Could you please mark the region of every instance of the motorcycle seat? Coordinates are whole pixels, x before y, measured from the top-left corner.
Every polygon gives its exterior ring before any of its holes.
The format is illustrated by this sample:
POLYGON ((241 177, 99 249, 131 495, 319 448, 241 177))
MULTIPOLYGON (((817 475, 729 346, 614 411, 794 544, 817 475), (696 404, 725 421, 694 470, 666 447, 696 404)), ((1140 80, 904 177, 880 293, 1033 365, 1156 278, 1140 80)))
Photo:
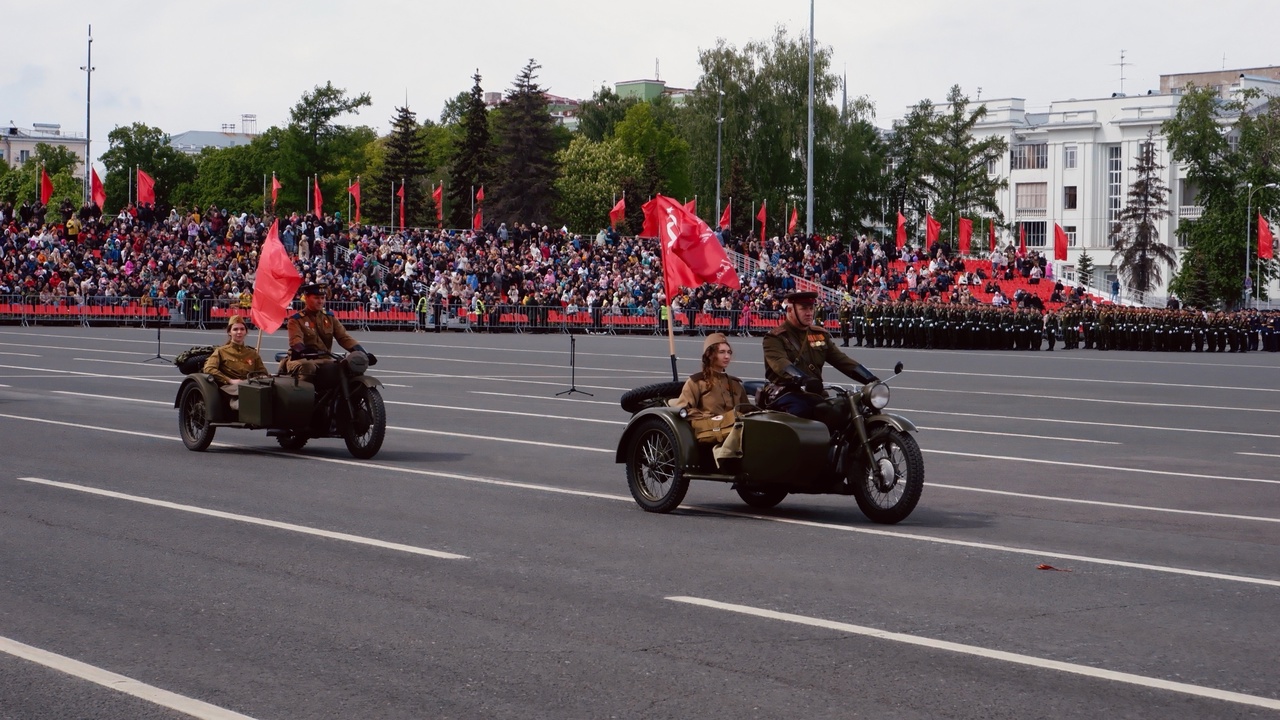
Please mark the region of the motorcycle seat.
POLYGON ((745 380, 743 383, 744 389, 748 397, 753 398, 757 397, 759 392, 769 382, 762 380, 745 380))

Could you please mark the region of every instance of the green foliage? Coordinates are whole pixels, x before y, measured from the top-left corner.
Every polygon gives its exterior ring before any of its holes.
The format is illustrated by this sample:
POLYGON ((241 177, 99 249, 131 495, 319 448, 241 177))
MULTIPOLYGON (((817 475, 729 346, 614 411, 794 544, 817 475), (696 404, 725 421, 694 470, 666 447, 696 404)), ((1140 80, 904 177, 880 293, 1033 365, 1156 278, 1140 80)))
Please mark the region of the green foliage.
POLYGON ((179 186, 192 183, 196 177, 197 169, 195 159, 169 146, 169 136, 159 129, 139 122, 128 126, 117 127, 108 134, 109 149, 100 157, 107 174, 103 180, 108 206, 105 210, 109 215, 126 205, 131 194, 130 187, 134 186, 133 197, 136 202, 136 169, 140 168, 154 178, 157 210, 164 212, 178 199, 172 196, 179 186))
MULTIPOLYGON (((624 152, 617 138, 594 142, 585 137, 577 137, 566 149, 559 152, 557 156, 560 172, 555 184, 559 197, 558 214, 573 231, 586 233, 607 226, 609 211, 617 199, 617 194, 627 180, 637 177, 642 173, 642 162, 624 152)), ((627 205, 638 205, 644 202, 643 198, 632 196, 627 205)), ((636 227, 619 228, 620 232, 640 230, 636 227)))
POLYGON ((1154 130, 1149 130, 1146 142, 1142 145, 1134 168, 1135 180, 1129 191, 1128 202, 1119 214, 1118 221, 1111 230, 1114 255, 1119 258, 1117 269, 1121 278, 1137 295, 1138 302, 1142 302, 1143 295, 1162 283, 1161 263, 1166 264, 1171 272, 1176 265, 1178 254, 1167 244, 1159 240, 1158 222, 1169 216, 1167 205, 1168 189, 1159 175, 1166 168, 1155 160, 1154 130))
POLYGON ((615 128, 626 117, 628 110, 638 102, 635 98, 622 98, 609 88, 601 87, 591 99, 581 104, 578 116, 578 132, 588 139, 597 142, 601 141, 612 136, 615 128))
MULTIPOLYGON (((37 162, 38 154, 33 153, 32 157, 19 168, 10 168, 5 162, 0 162, 0 200, 19 206, 24 203, 36 203, 39 199, 41 165, 37 162)), ((64 201, 69 201, 74 208, 79 208, 83 200, 83 190, 82 179, 72 175, 74 165, 69 166, 62 162, 56 173, 49 167, 45 167, 55 190, 50 198, 49 207, 53 209, 46 218, 50 221, 62 221, 56 210, 61 207, 64 201)), ((40 146, 50 147, 41 143, 40 146)))
POLYGON ((676 129, 671 123, 663 121, 660 110, 650 103, 635 103, 627 109, 624 119, 614 127, 614 136, 623 152, 640 162, 652 157, 657 165, 658 176, 660 180, 657 192, 673 197, 684 199, 693 195, 689 172, 690 147, 688 142, 676 134, 676 129))
POLYGON ((490 177, 490 132, 488 112, 484 102, 480 75, 478 71, 473 75, 473 86, 469 92, 466 110, 461 119, 462 138, 451 165, 450 182, 446 187, 446 219, 451 228, 470 228, 472 220, 470 212, 474 190, 484 186, 490 177))
POLYGON ((197 174, 194 181, 190 186, 190 197, 185 199, 206 209, 210 204, 242 212, 261 212, 263 208, 264 190, 264 179, 269 183, 267 164, 262 152, 262 144, 253 144, 220 149, 205 148, 197 158, 197 174))
POLYGON ((330 81, 303 95, 290 112, 290 121, 274 143, 278 151, 275 156, 273 169, 283 178, 298 178, 281 189, 279 202, 281 213, 306 208, 309 203, 306 177, 318 176, 325 205, 331 212, 346 203, 337 201, 345 196, 348 180, 364 173, 369 163, 368 145, 376 138, 376 132, 367 127, 341 125, 337 121, 345 115, 358 113, 361 108, 371 105, 371 97, 365 93, 349 98, 345 89, 334 87, 330 81))
POLYGON ((545 90, 536 83, 536 73, 541 67, 532 58, 516 77, 514 85, 504 100, 498 122, 494 160, 495 183, 490 204, 490 217, 495 221, 514 223, 552 221, 557 199, 555 183, 558 173, 555 161, 558 139, 545 99, 545 90))
POLYGON ((978 141, 974 136, 972 130, 987 114, 986 106, 982 105, 972 111, 968 111, 969 99, 956 84, 947 94, 948 111, 935 117, 930 135, 926 139, 923 158, 924 175, 918 179, 936 201, 931 211, 942 224, 945 238, 961 215, 975 213, 985 216, 1000 216, 995 193, 1007 187, 1007 180, 993 178, 988 171, 989 165, 998 161, 1008 149, 1007 140, 996 135, 978 141))
POLYGON ((73 150, 62 146, 52 145, 45 143, 37 143, 28 164, 33 163, 43 165, 51 177, 63 172, 74 173, 80 163, 79 158, 73 150))
POLYGON ((428 171, 428 156, 426 140, 416 119, 416 114, 401 106, 392 122, 391 134, 384 140, 382 161, 371 178, 370 192, 363 194, 363 221, 367 224, 399 225, 399 198, 394 209, 391 205, 392 196, 389 189, 394 185, 398 191, 402 183, 405 187, 404 200, 406 225, 413 227, 420 227, 435 221, 435 208, 426 179, 428 171))
POLYGON ((1092 279, 1095 266, 1093 259, 1088 253, 1087 249, 1083 249, 1077 260, 1076 267, 1076 274, 1078 282, 1088 287, 1092 285, 1092 279))

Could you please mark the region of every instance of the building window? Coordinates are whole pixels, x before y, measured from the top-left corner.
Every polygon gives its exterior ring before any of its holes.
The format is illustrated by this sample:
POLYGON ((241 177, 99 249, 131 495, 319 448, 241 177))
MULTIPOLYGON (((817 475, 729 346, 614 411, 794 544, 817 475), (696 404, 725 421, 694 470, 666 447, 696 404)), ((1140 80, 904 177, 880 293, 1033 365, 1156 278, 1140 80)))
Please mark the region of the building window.
POLYGON ((19 164, 25 164, 29 160, 30 156, 30 151, 22 148, 19 152, 19 164))
POLYGON ((1063 203, 1063 210, 1072 210, 1077 209, 1077 186, 1064 186, 1063 203))
POLYGON ((1020 223, 1021 229, 1025 232, 1027 248, 1042 248, 1046 246, 1046 222, 1041 221, 1039 222, 1026 222, 1020 223))
POLYGON ((1063 230, 1067 237, 1069 247, 1077 247, 1077 226, 1063 226, 1063 230))
POLYGON ((1047 183, 1042 182, 1038 183, 1019 183, 1015 185, 1015 206, 1016 214, 1020 216, 1037 216, 1042 217, 1047 214, 1047 183))
POLYGON ((1043 169, 1048 167, 1048 145, 1044 143, 1024 143, 1015 145, 1011 149, 1011 169, 1015 170, 1022 169, 1043 169))
POLYGON ((1063 165, 1064 169, 1075 169, 1077 166, 1077 145, 1065 145, 1063 149, 1063 165))
POLYGON ((1108 204, 1108 212, 1107 219, 1110 226, 1118 221, 1123 205, 1123 168, 1122 149, 1118 146, 1112 146, 1107 148, 1108 154, 1107 166, 1108 188, 1107 194, 1108 204))

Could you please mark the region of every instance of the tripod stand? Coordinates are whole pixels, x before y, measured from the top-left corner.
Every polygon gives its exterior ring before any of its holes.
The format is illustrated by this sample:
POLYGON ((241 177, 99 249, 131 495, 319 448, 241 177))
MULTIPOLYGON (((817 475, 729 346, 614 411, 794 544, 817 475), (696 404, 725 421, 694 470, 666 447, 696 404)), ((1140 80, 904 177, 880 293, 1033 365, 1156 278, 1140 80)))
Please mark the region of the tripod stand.
POLYGON ((562 391, 556 394, 557 397, 568 394, 578 393, 593 397, 592 393, 579 390, 576 387, 576 337, 570 334, 571 344, 570 358, 571 374, 571 386, 568 390, 562 391))
POLYGON ((156 328, 157 342, 157 350, 156 355, 145 360, 144 362, 150 362, 158 360, 165 362, 171 362, 169 359, 165 358, 161 355, 161 329, 158 324, 156 328))

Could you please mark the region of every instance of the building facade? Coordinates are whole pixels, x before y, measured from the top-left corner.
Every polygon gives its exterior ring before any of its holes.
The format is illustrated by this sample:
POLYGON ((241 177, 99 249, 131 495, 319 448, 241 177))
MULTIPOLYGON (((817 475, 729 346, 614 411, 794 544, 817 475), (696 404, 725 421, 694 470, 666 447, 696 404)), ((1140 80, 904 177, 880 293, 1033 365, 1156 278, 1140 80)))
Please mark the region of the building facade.
POLYGON ((59 124, 36 123, 30 128, 11 126, 0 129, 0 159, 6 162, 12 167, 20 167, 35 155, 36 146, 41 143, 65 148, 75 153, 78 163, 72 172, 74 176, 83 180, 84 175, 85 159, 88 142, 82 134, 63 132, 59 124))

